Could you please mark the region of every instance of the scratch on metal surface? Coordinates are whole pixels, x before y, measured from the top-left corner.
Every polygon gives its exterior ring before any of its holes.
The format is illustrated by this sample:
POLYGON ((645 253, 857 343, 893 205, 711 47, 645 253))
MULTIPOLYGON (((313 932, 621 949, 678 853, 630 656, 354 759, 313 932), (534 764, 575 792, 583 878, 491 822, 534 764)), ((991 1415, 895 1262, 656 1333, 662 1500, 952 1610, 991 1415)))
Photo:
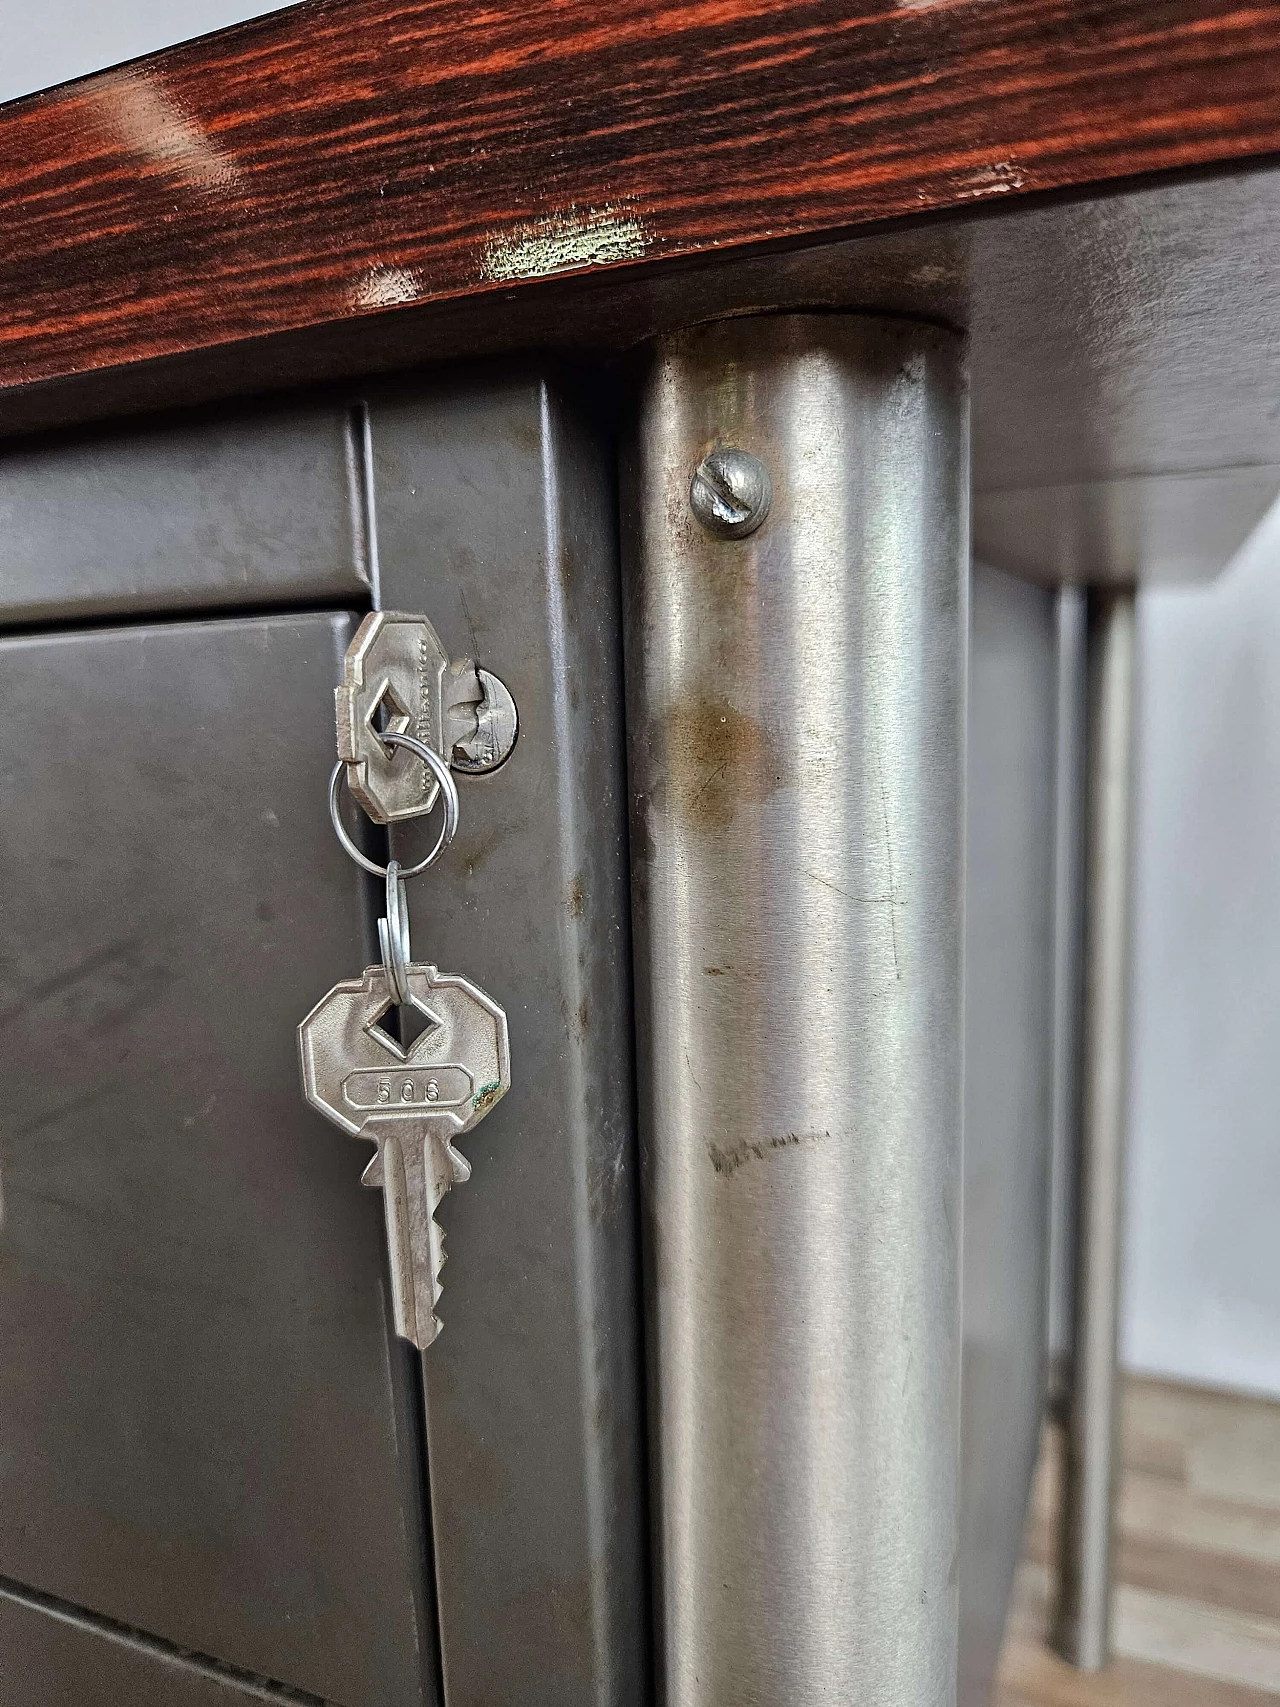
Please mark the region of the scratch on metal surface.
POLYGON ((895 980, 900 982, 902 977, 897 936, 897 907, 899 900, 896 887, 893 856, 893 841, 889 813, 888 796, 884 779, 882 756, 877 743, 876 762, 883 821, 886 865, 888 878, 890 931, 895 980))
POLYGON ((489 241, 483 261, 483 275, 490 280, 524 280, 641 258, 648 249, 650 241, 639 218, 613 206, 580 210, 574 209, 521 226, 489 241))
POLYGON ((770 1155, 814 1144, 830 1138, 829 1130, 811 1130, 807 1131, 790 1131, 757 1139, 742 1139, 722 1147, 709 1139, 706 1144, 706 1151, 715 1172, 722 1177, 730 1177, 749 1162, 765 1160, 770 1155))

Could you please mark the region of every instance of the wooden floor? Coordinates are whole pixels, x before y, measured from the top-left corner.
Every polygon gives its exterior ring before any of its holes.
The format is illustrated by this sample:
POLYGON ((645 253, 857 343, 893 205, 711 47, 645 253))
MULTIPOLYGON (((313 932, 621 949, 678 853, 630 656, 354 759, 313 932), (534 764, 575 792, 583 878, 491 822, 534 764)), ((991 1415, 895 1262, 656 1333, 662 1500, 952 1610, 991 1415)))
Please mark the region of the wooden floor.
POLYGON ((1076 1673, 1045 1649, 1061 1442, 1059 1430, 1047 1429, 996 1698, 996 1707, 1255 1707, 1280 1701, 1280 1404, 1136 1380, 1126 1390, 1113 1665, 1100 1674, 1076 1673))

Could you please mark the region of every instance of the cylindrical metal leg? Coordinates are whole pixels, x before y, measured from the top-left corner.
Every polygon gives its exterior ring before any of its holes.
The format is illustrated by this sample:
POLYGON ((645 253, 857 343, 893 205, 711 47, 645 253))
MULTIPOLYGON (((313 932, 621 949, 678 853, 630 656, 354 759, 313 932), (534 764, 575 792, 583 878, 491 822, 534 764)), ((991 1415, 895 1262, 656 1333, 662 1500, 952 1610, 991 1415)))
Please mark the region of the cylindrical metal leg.
POLYGON ((1118 1431, 1117 1356, 1122 1184, 1127 1095, 1130 847, 1134 705, 1135 598, 1132 589, 1091 591, 1088 606, 1083 1006, 1075 1309, 1057 1642, 1063 1656, 1082 1669, 1100 1669, 1109 1659, 1113 1515, 1118 1431))
POLYGON ((655 353, 628 468, 628 690, 650 1370, 659 1682, 668 1707, 951 1707, 955 1694, 962 1080, 963 741, 968 529, 967 400, 960 340, 937 328, 873 318, 782 316, 724 322, 663 342, 655 353), (768 471, 772 506, 754 533, 765 487, 757 464, 713 451, 745 451, 768 471))
POLYGON ((1055 793, 1051 1121, 1051 1183, 1048 1307, 1049 1397, 1052 1414, 1063 1414, 1069 1383, 1070 1355, 1074 1332, 1074 1286, 1079 1139, 1083 927, 1085 782, 1085 736, 1087 693, 1087 594, 1083 588, 1065 585, 1059 590, 1057 616, 1057 727, 1055 793))

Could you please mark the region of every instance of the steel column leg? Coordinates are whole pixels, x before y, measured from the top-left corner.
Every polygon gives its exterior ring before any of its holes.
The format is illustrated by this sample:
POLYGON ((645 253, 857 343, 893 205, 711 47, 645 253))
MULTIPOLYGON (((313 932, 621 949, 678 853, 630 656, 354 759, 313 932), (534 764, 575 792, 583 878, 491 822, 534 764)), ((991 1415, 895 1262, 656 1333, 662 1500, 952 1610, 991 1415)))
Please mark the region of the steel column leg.
POLYGON ((1087 691, 1087 593, 1081 586, 1063 585, 1057 594, 1057 735, 1055 769, 1053 934, 1050 1231, 1048 1307, 1049 1401, 1053 1415, 1063 1414, 1069 1386, 1070 1354, 1073 1332, 1077 1176, 1079 1157, 1085 794, 1085 738, 1087 691))
POLYGON ((1128 1046, 1129 896, 1134 696, 1135 595, 1132 589, 1091 591, 1088 604, 1083 999, 1075 1309, 1057 1643, 1065 1658, 1084 1670, 1098 1670, 1109 1660, 1113 1518, 1118 1414, 1117 1347, 1128 1046))
POLYGON ((967 402, 960 340, 936 328, 862 317, 775 316, 705 327, 657 347, 627 468, 629 727, 650 1369, 659 1678, 667 1707, 949 1707, 955 1698, 962 1017, 964 691, 968 530, 967 402), (759 483, 711 468, 700 521, 690 479, 715 447, 744 449, 767 467, 773 498, 766 520, 748 538, 721 535, 759 504, 759 483))

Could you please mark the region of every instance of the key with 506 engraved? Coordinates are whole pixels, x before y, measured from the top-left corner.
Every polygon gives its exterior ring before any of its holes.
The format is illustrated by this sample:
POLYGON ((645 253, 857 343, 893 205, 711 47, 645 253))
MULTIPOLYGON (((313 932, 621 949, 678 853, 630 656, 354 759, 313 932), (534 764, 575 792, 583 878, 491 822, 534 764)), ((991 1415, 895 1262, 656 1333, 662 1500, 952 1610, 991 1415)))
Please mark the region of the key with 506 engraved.
POLYGON ((454 1146, 454 1139, 476 1125, 510 1087, 508 1028, 503 1010, 471 982, 420 963, 398 969, 425 1029, 406 1047, 384 1025, 396 1003, 388 972, 383 966, 367 968, 359 978, 337 984, 300 1024, 298 1036, 305 1093, 312 1105, 350 1135, 374 1141, 378 1149, 361 1179, 383 1191, 396 1332, 424 1350, 441 1330, 434 1310, 441 1294, 442 1234, 434 1213, 445 1192, 470 1178, 471 1166, 454 1146))

